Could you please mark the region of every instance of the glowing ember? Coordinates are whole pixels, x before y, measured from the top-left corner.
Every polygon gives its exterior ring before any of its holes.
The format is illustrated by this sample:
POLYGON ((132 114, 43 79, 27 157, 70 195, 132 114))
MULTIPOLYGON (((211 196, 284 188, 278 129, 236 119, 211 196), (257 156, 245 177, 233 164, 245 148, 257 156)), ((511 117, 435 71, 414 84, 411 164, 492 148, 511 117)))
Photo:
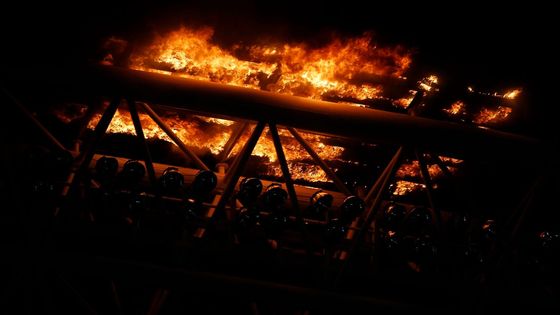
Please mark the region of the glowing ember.
POLYGON ((451 116, 458 116, 466 114, 466 105, 461 101, 456 101, 448 108, 442 110, 451 116))
POLYGON ((523 89, 514 89, 508 90, 502 94, 499 93, 495 91, 493 92, 476 91, 473 87, 469 86, 467 90, 472 93, 476 93, 480 95, 492 96, 507 99, 514 99, 518 97, 521 93, 523 89))
POLYGON ((473 120, 473 122, 477 124, 481 124, 496 123, 504 121, 512 112, 512 108, 503 106, 499 106, 495 109, 487 108, 482 108, 482 110, 477 114, 473 120))
POLYGON ((359 100, 374 99, 380 95, 382 87, 367 82, 363 77, 382 76, 390 76, 400 78, 408 68, 411 62, 409 54, 402 47, 388 48, 378 47, 372 43, 372 35, 367 33, 360 37, 345 40, 335 39, 324 47, 312 48, 305 44, 290 44, 241 46, 237 45, 231 48, 224 48, 212 43, 213 28, 194 29, 184 27, 163 37, 157 38, 153 44, 131 57, 131 67, 139 70, 172 73, 198 79, 313 98, 349 98, 359 100))
MULTIPOLYGON (((403 163, 397 171, 396 175, 400 178, 421 178, 421 173, 420 166, 419 162, 415 160, 410 163, 403 163)), ((437 164, 432 164, 428 166, 428 170, 429 174, 432 179, 437 179, 443 174, 441 170, 437 164)))
MULTIPOLYGON (((297 162, 288 162, 288 166, 293 180, 304 180, 310 182, 332 182, 328 177, 324 171, 318 166, 305 163, 297 162)), ((282 177, 283 175, 280 167, 271 165, 267 174, 273 176, 278 177, 282 177)))
POLYGON ((399 180, 400 181, 396 181, 394 185, 392 185, 392 194, 396 196, 403 196, 413 192, 423 190, 427 187, 425 185, 407 181, 399 180))
POLYGON ((464 161, 460 159, 449 157, 443 156, 439 156, 439 157, 444 163, 449 164, 455 165, 462 164, 464 161))

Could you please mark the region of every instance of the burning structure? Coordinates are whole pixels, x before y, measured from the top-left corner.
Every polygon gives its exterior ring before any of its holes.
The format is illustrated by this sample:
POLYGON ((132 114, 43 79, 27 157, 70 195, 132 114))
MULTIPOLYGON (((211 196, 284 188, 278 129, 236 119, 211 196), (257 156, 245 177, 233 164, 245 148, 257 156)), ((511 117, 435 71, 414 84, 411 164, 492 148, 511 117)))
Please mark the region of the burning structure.
MULTIPOLYGON (((519 167, 519 161, 533 161, 544 153, 541 140, 508 132, 523 101, 524 87, 509 87, 489 93, 467 86, 460 89, 446 87, 444 76, 411 71, 414 61, 412 52, 403 46, 378 44, 372 33, 332 38, 320 44, 294 42, 217 44, 213 28, 181 26, 139 45, 114 36, 102 43, 102 57, 86 65, 57 69, 48 79, 16 74, 2 80, 2 102, 18 109, 38 134, 15 146, 14 196, 23 200, 21 207, 38 213, 53 249, 61 292, 70 291, 87 311, 171 313, 182 309, 213 313, 212 299, 225 298, 232 313, 325 313, 334 307, 344 313, 369 309, 389 309, 400 313, 427 306, 425 288, 452 287, 445 300, 480 297, 464 288, 488 288, 502 283, 498 270, 514 254, 518 277, 553 275, 559 236, 548 225, 523 225, 541 180, 532 167, 519 167), (542 271, 518 271, 535 262, 542 271), (288 301, 280 309, 277 300, 288 301), (513 182, 511 168, 517 167, 513 182)), ((71 305, 53 298, 58 308, 73 309, 71 305)), ((444 302, 436 311, 445 311, 456 304, 444 302)), ((505 298, 492 294, 484 299, 505 298)))

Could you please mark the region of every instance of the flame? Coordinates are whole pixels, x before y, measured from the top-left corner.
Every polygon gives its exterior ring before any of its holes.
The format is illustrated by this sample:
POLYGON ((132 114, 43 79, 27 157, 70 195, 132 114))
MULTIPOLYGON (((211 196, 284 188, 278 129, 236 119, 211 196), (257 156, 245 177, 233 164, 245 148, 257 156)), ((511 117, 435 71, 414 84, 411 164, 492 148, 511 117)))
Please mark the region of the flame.
POLYGON ((418 83, 418 87, 426 92, 437 91, 437 86, 439 82, 438 76, 434 75, 430 75, 417 82, 418 83))
MULTIPOLYGON (((397 177, 402 178, 421 178, 421 173, 419 161, 415 160, 410 163, 403 163, 397 171, 396 173, 397 177)), ((429 164, 428 167, 428 173, 432 179, 437 179, 443 175, 441 168, 436 164, 429 164)))
POLYGON ((473 87, 469 86, 468 85, 467 90, 472 93, 476 93, 480 95, 491 96, 512 100, 516 98, 521 94, 522 90, 522 89, 519 88, 508 90, 502 94, 501 94, 496 91, 492 92, 484 91, 476 91, 473 87))
MULTIPOLYGON (((216 155, 220 153, 229 138, 231 131, 213 131, 206 128, 201 128, 200 123, 195 119, 183 120, 176 116, 172 116, 164 118, 164 121, 174 132, 180 140, 188 146, 201 150, 208 149, 212 154, 216 155)), ((117 110, 107 130, 107 133, 115 133, 135 135, 136 133, 131 117, 126 111, 117 110)), ((158 139, 173 143, 173 142, 167 135, 147 114, 139 113, 139 117, 143 128, 144 136, 148 139, 158 139)), ((91 120, 88 124, 88 129, 94 129, 102 116, 99 114, 93 116, 91 120)))
POLYGON ((456 166, 463 163, 465 161, 460 159, 444 156, 439 156, 440 160, 447 164, 451 164, 455 166, 456 166))
POLYGON ((521 94, 521 89, 515 89, 510 91, 509 91, 504 94, 503 97, 503 98, 510 99, 514 99, 521 94))
POLYGON ((456 101, 448 108, 442 110, 451 116, 457 116, 466 114, 466 104, 461 101, 456 101))
MULTIPOLYGON (((324 144, 326 137, 314 134, 306 133, 300 133, 302 137, 306 140, 316 153, 324 160, 338 160, 344 151, 343 147, 324 144)), ((288 131, 283 129, 279 129, 278 132, 282 139, 281 140, 286 158, 289 161, 310 159, 309 155, 301 145, 294 139, 293 139, 288 131)), ((277 160, 274 144, 271 138, 268 134, 268 128, 265 128, 251 155, 268 158, 269 162, 276 162, 277 160)), ((232 150, 231 155, 237 154, 241 149, 243 143, 245 142, 249 135, 247 133, 234 147, 232 150)))
POLYGON ((403 196, 408 194, 412 192, 414 192, 425 189, 427 187, 423 184, 420 184, 408 181, 401 180, 397 180, 399 181, 396 181, 392 188, 393 192, 391 193, 396 196, 403 196))
POLYGON ((473 122, 477 124, 481 124, 496 123, 504 121, 512 112, 512 108, 503 106, 499 106, 495 109, 487 108, 482 108, 480 112, 477 114, 473 120, 473 122))
MULTIPOLYGON (((408 163, 402 163, 396 173, 398 179, 391 186, 394 195, 399 196, 403 196, 416 191, 427 188, 424 184, 420 184, 412 181, 418 180, 422 178, 419 161, 415 160, 408 163)), ((451 174, 455 174, 458 172, 460 164, 462 164, 464 160, 443 156, 439 156, 440 160, 444 163, 451 174)), ((428 164, 428 172, 431 179, 436 180, 440 179, 445 174, 438 164, 428 164)), ((434 188, 437 188, 437 184, 434 184, 434 188)))
POLYGON ((236 45, 230 48, 224 48, 212 43, 213 29, 209 27, 197 29, 183 27, 178 30, 158 38, 150 46, 131 57, 131 68, 170 74, 173 73, 187 77, 239 86, 319 99, 330 98, 364 100, 377 98, 383 90, 379 85, 369 83, 362 77, 373 76, 389 76, 401 78, 412 62, 410 56, 402 47, 386 48, 372 44, 372 33, 366 33, 360 37, 343 40, 336 38, 323 47, 312 48, 305 44, 296 44, 286 43, 274 45, 260 45, 246 46, 236 45))
MULTIPOLYGON (((163 116, 162 120, 169 126, 183 143, 197 152, 209 151, 212 155, 218 155, 222 153, 224 147, 232 133, 234 121, 209 117, 194 115, 189 118, 174 116, 163 116), (202 124, 210 124, 210 128, 202 124)), ((321 168, 304 161, 309 161, 310 157, 303 147, 295 140, 287 130, 279 129, 285 155, 293 179, 301 179, 310 182, 331 182, 321 168)), ((268 169, 266 175, 282 177, 281 168, 276 164, 277 158, 275 149, 272 139, 267 134, 269 129, 265 129, 251 155, 265 158, 268 169)), ((325 144, 326 137, 307 133, 300 133, 303 138, 307 140, 320 157, 325 160, 338 160, 344 151, 342 147, 325 144)), ((135 135, 135 129, 130 115, 125 111, 117 110, 107 130, 108 133, 115 133, 135 135)), ((158 139, 173 143, 164 131, 147 115, 139 112, 140 119, 145 137, 149 139, 158 139)), ((250 133, 248 129, 234 147, 230 155, 238 154, 242 146, 249 139, 250 133)), ((101 117, 101 113, 94 116, 88 124, 88 129, 94 129, 101 117)))
MULTIPOLYGON (((310 182, 332 182, 325 173, 319 166, 315 165, 311 165, 306 163, 296 162, 288 162, 288 167, 293 180, 304 180, 310 182)), ((277 177, 282 177, 283 175, 280 166, 271 166, 266 174, 277 177)))
POLYGON ((394 101, 392 103, 394 106, 399 107, 405 109, 409 107, 415 96, 417 92, 418 91, 412 90, 410 90, 409 93, 410 94, 406 97, 401 98, 394 101))

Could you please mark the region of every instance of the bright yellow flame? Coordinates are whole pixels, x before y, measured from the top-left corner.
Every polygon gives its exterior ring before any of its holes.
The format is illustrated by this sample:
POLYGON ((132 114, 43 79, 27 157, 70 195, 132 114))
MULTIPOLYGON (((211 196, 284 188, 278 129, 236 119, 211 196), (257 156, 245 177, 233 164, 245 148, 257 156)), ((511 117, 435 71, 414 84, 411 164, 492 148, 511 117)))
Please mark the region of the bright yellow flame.
POLYGON ((431 92, 433 90, 438 90, 435 88, 438 84, 439 80, 437 76, 435 75, 429 75, 418 82, 419 86, 419 88, 427 92, 431 92))
POLYGON ((503 97, 507 99, 514 99, 522 92, 521 89, 516 89, 509 91, 504 94, 503 97))
POLYGON ((432 84, 438 84, 438 80, 439 80, 437 76, 435 75, 431 75, 427 77, 427 81, 431 83, 432 84))
POLYGON ((294 95, 320 99, 325 97, 330 98, 365 100, 377 98, 381 92, 381 87, 367 82, 363 77, 372 76, 390 76, 401 78, 411 63, 410 54, 400 47, 390 48, 379 47, 372 44, 372 35, 367 33, 360 37, 345 40, 335 39, 327 45, 319 48, 312 48, 304 44, 287 44, 242 46, 238 45, 227 49, 212 43, 213 29, 208 27, 197 29, 183 27, 165 36, 157 38, 149 47, 134 54, 131 59, 131 67, 135 69, 175 74, 198 79, 294 95))

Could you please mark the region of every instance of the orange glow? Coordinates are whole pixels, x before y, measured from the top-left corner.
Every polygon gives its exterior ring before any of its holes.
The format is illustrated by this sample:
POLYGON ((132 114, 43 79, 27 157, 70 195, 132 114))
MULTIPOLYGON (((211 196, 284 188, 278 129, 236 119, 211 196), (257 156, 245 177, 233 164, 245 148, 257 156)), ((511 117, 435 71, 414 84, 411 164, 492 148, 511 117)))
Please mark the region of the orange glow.
POLYGON ((442 110, 451 116, 457 116, 466 114, 466 105, 461 101, 456 101, 448 108, 442 110))
POLYGON ((393 105, 397 107, 399 107, 405 109, 409 107, 417 92, 418 91, 412 90, 409 91, 409 96, 398 99, 392 102, 393 105))
MULTIPOLYGON (((166 117, 164 120, 177 136, 183 143, 200 151, 209 150, 212 154, 216 155, 221 152, 232 131, 214 130, 209 130, 201 127, 201 123, 196 119, 183 120, 176 116, 171 117, 166 117)), ((107 130, 107 133, 115 133, 136 135, 135 129, 130 116, 126 111, 117 110, 107 130)), ((173 142, 147 114, 139 113, 140 120, 142 125, 144 134, 147 139, 158 139, 173 143, 173 142)), ((88 125, 88 129, 94 129, 102 115, 95 115, 88 125)), ((192 118, 198 118, 197 115, 192 118)))
POLYGON ((439 82, 438 76, 434 75, 429 75, 418 82, 418 84, 419 88, 427 92, 437 91, 436 85, 437 86, 439 82))
POLYGON ((390 76, 400 79, 411 63, 410 54, 401 47, 388 48, 376 46, 372 41, 372 34, 366 33, 360 37, 347 39, 335 39, 323 47, 313 48, 305 44, 281 43, 273 45, 238 45, 228 48, 221 47, 212 42, 213 29, 208 27, 197 29, 183 27, 178 30, 158 38, 148 47, 135 53, 131 58, 131 67, 139 70, 160 72, 215 82, 319 99, 326 98, 364 100, 377 98, 382 91, 380 85, 370 83, 364 78, 375 76, 390 76))
MULTIPOLYGON (((325 172, 318 166, 305 163, 295 162, 288 162, 288 167, 293 180, 304 180, 310 182, 332 182, 327 176, 325 172)), ((282 177, 283 175, 280 167, 276 165, 271 165, 268 171, 267 175, 279 177, 282 177)))
POLYGON ((449 157, 443 156, 439 156, 439 157, 444 163, 449 164, 456 166, 463 163, 464 161, 460 159, 449 157))
POLYGON ((421 190, 423 190, 427 187, 425 185, 403 180, 397 180, 393 186, 393 192, 392 194, 396 196, 403 196, 408 194, 414 192, 421 190))
POLYGON ((519 89, 515 89, 510 91, 509 91, 504 94, 503 97, 507 99, 514 99, 521 94, 521 90, 519 89))
MULTIPOLYGON (((403 163, 397 171, 396 175, 400 178, 421 178, 421 173, 420 166, 419 162, 415 160, 410 163, 403 163)), ((428 173, 432 179, 437 179, 443 175, 442 171, 437 164, 430 164, 428 167, 428 173)))
MULTIPOLYGON (((198 153, 209 152, 214 155, 220 155, 232 132, 234 122, 229 120, 194 115, 189 118, 180 117, 176 116, 161 116, 162 120, 169 126, 183 143, 198 153)), ((318 166, 304 162, 312 159, 308 154, 291 135, 287 130, 279 129, 279 132, 290 171, 293 179, 300 179, 312 182, 330 182, 323 170, 318 166)), ((282 177, 280 167, 276 164, 277 158, 272 138, 268 135, 268 130, 266 128, 251 155, 266 158, 267 169, 266 175, 282 177)), ((328 161, 339 159, 344 151, 342 147, 325 144, 326 137, 307 133, 300 133, 303 138, 307 140, 321 158, 328 161)), ((127 111, 117 111, 106 132, 111 133, 129 134, 135 135, 135 130, 130 116, 127 111)), ((144 134, 147 139, 158 139, 173 143, 171 139, 166 135, 148 115, 139 112, 144 134)), ((247 130, 234 147, 230 155, 238 154, 243 144, 247 142, 251 132, 247 130)), ((89 123, 87 128, 94 129, 102 115, 95 115, 89 123)))
POLYGON ((502 122, 511 114, 513 108, 503 106, 499 106, 495 109, 487 108, 482 108, 482 110, 477 114, 473 120, 474 123, 479 124, 497 123, 502 122))
MULTIPOLYGON (((345 149, 338 146, 327 145, 323 142, 327 139, 323 136, 306 133, 300 133, 302 137, 306 140, 317 154, 324 160, 334 160, 339 159, 345 149)), ((283 129, 279 129, 278 132, 282 139, 282 143, 285 155, 287 160, 290 161, 310 159, 309 155, 301 145, 295 140, 291 136, 289 132, 283 129)), ((265 128, 251 155, 262 157, 266 157, 271 162, 276 162, 277 158, 276 153, 272 139, 268 134, 268 128, 265 128)), ((247 140, 249 134, 247 134, 242 137, 240 142, 236 144, 231 153, 233 155, 237 154, 241 149, 242 144, 247 140)))

